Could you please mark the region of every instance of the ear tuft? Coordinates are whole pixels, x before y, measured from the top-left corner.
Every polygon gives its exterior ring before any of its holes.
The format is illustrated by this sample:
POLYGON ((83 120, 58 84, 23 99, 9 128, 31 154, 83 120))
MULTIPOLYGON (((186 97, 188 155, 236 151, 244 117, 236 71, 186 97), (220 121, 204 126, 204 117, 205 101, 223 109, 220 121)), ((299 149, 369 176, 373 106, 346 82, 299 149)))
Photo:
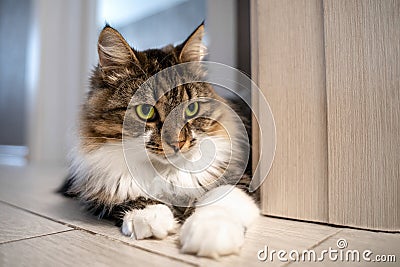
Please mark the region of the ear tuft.
POLYGON ((98 47, 99 63, 102 68, 108 68, 125 66, 134 61, 138 61, 133 51, 125 40, 119 32, 111 27, 107 24, 103 29, 99 37, 98 43, 98 47))
POLYGON ((184 41, 182 45, 183 47, 180 53, 179 59, 183 62, 196 61, 201 61, 207 53, 207 49, 205 45, 204 45, 202 41, 204 34, 204 21, 203 23, 199 25, 193 33, 184 41))

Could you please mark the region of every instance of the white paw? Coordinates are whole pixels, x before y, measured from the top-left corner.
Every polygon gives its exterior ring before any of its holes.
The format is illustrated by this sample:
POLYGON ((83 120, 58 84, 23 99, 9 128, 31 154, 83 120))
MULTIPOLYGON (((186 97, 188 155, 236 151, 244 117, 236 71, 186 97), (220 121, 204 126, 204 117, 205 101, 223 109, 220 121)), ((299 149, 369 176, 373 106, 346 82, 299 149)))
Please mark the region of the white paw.
POLYGON ((123 219, 123 224, 121 230, 124 235, 129 236, 138 240, 153 237, 160 239, 167 238, 168 234, 176 232, 178 224, 175 220, 173 215, 170 209, 166 205, 160 204, 147 206, 145 209, 137 210, 132 210, 126 213, 123 219))
POLYGON ((224 209, 220 207, 214 207, 210 206, 208 207, 198 208, 192 216, 188 218, 182 227, 180 235, 180 241, 182 246, 181 251, 185 253, 195 254, 201 256, 216 258, 223 255, 235 254, 239 253, 240 249, 244 242, 244 228, 240 221, 234 219, 232 215, 224 209))

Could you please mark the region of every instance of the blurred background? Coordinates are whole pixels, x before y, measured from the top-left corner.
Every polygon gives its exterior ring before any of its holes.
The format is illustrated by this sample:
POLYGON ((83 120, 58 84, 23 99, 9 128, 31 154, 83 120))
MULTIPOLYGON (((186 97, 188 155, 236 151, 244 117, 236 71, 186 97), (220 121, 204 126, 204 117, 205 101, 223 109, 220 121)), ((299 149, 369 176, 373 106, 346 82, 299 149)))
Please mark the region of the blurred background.
MULTIPOLYGON (((251 73, 250 66, 250 27, 249 0, 122 0, 0 0, 0 164, 21 165, 29 163, 62 165, 66 163, 66 156, 74 141, 74 131, 80 105, 88 88, 88 79, 91 70, 97 63, 97 37, 106 22, 121 32, 131 46, 139 50, 161 47, 168 44, 179 44, 205 19, 207 35, 204 40, 208 48, 208 60, 223 63, 236 68, 247 74, 251 73)), ((250 92, 239 92, 249 101, 250 92)))

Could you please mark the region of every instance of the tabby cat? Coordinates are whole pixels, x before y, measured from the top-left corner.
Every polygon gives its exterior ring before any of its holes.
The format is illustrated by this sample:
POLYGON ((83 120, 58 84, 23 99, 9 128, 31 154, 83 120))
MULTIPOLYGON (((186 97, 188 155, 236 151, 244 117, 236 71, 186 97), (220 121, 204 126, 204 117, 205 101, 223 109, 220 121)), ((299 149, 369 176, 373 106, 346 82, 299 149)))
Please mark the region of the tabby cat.
POLYGON ((138 239, 151 238, 163 239, 179 231, 181 251, 207 257, 217 257, 239 252, 244 240, 245 229, 259 216, 259 210, 254 200, 239 187, 248 185, 246 177, 237 166, 248 160, 241 149, 242 137, 234 135, 239 124, 226 106, 227 101, 218 96, 211 85, 205 82, 186 83, 167 90, 167 83, 144 88, 138 96, 138 88, 150 77, 161 71, 179 64, 193 62, 195 67, 188 68, 185 74, 170 75, 169 80, 179 79, 186 75, 197 78, 205 76, 207 71, 195 65, 205 56, 205 48, 202 42, 205 27, 202 23, 182 44, 175 46, 170 45, 163 48, 138 51, 131 48, 119 32, 107 24, 101 32, 98 42, 99 64, 94 68, 91 78, 91 86, 81 112, 79 128, 79 141, 72 153, 71 174, 61 190, 66 195, 79 197, 97 216, 118 219, 122 234, 138 239), (207 138, 212 141, 217 156, 211 165, 201 171, 189 172, 177 167, 168 160, 179 153, 189 159, 198 151, 201 143, 207 138), (151 165, 144 163, 143 156, 138 156, 139 146, 128 147, 141 142, 151 165), (168 186, 158 187, 153 185, 152 176, 168 182, 168 186), (123 140, 128 140, 126 151, 133 151, 132 158, 126 159, 123 140), (137 103, 130 107, 133 95, 137 95, 137 103), (188 205, 179 205, 175 200, 181 200, 188 205), (234 167, 227 171, 228 162, 234 167), (184 121, 180 127, 176 122, 180 120, 184 121), (168 116, 172 118, 167 126, 168 116))

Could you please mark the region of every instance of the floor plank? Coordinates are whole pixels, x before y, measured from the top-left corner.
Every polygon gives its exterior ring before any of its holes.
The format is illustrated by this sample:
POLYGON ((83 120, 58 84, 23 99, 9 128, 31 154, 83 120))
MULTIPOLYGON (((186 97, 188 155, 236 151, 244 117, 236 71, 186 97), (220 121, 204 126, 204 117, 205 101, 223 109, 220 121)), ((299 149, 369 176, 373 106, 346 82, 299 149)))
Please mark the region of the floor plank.
POLYGON ((33 167, 29 169, 7 168, 0 177, 0 185, 6 184, 9 190, 4 190, 0 187, 0 199, 58 221, 66 223, 74 227, 83 229, 109 237, 113 239, 128 243, 133 246, 164 255, 169 255, 175 258, 206 266, 228 265, 233 266, 253 266, 263 264, 257 258, 257 252, 266 245, 275 248, 291 248, 306 249, 325 237, 336 232, 336 228, 299 222, 261 217, 248 231, 245 244, 239 256, 233 256, 225 257, 219 261, 197 257, 179 253, 178 236, 171 236, 165 240, 134 240, 122 235, 119 229, 109 222, 104 220, 100 220, 87 214, 75 200, 65 198, 54 193, 55 188, 61 183, 64 173, 58 169, 52 170, 48 169, 44 170, 33 167), (17 189, 19 183, 29 184, 32 180, 36 181, 27 189, 22 189, 16 194, 8 193, 17 189), (10 177, 24 177, 18 181, 10 181, 10 177))
MULTIPOLYGON (((297 249, 301 250, 310 247, 327 236, 336 233, 339 229, 321 225, 317 225, 280 219, 264 217, 260 217, 258 221, 253 226, 249 228, 246 234, 246 240, 240 254, 223 258, 218 261, 195 257, 195 256, 179 254, 179 250, 177 236, 172 236, 161 242, 157 240, 144 240, 138 241, 122 236, 117 229, 109 228, 103 230, 102 234, 151 250, 155 250, 170 255, 175 255, 182 259, 189 260, 196 263, 200 263, 203 266, 218 266, 222 265, 233 266, 256 266, 266 264, 257 259, 257 252, 267 246, 271 249, 297 249)), ((280 262, 269 263, 270 266, 278 266, 283 264, 280 262)))
POLYGON ((0 202, 0 244, 17 240, 54 233, 62 231, 70 230, 71 228, 66 226, 38 216, 5 204, 0 202))
POLYGON ((156 255, 127 245, 119 242, 114 242, 106 238, 84 232, 84 231, 75 230, 72 231, 19 241, 0 245, 0 265, 3 266, 161 266, 165 267, 172 266, 192 266, 186 263, 162 256, 156 255))
MULTIPOLYGON (((178 236, 171 236, 164 240, 136 240, 123 236, 118 228, 108 221, 100 220, 88 214, 79 204, 76 200, 65 198, 55 193, 55 189, 60 185, 66 171, 59 168, 44 168, 33 167, 21 168, 0 166, 0 200, 41 215, 57 222, 63 223, 75 229, 81 229, 105 237, 118 243, 124 243, 136 248, 155 253, 149 255, 162 255, 196 265, 207 266, 244 266, 248 267, 262 265, 279 266, 287 264, 279 261, 269 262, 262 262, 257 259, 257 253, 267 245, 269 249, 282 250, 290 250, 294 249, 303 250, 311 248, 343 230, 339 228, 316 224, 266 217, 262 217, 247 231, 245 243, 239 255, 224 257, 218 261, 179 253, 178 236)), ((396 244, 387 243, 391 246, 396 244)))

